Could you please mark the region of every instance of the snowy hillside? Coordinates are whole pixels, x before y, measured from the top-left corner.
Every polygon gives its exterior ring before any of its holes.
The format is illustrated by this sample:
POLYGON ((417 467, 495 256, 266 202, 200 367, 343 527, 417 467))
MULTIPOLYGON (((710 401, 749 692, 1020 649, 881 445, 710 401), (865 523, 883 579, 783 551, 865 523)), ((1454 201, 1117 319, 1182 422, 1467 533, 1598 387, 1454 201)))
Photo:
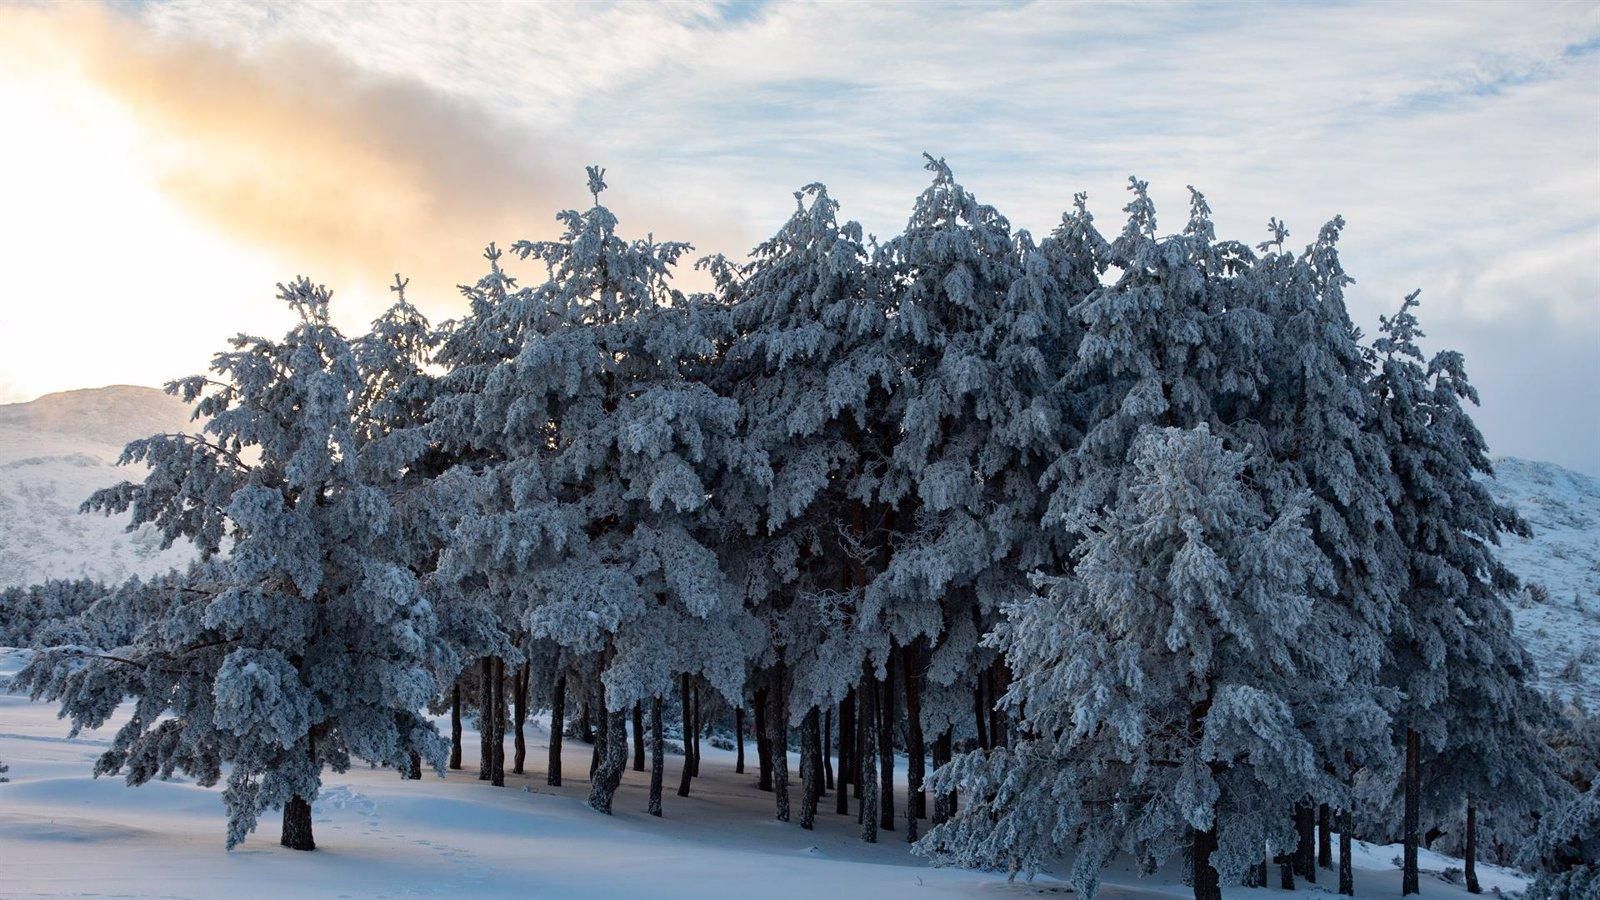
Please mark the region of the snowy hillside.
POLYGON ((155 389, 130 385, 49 394, 27 403, 0 405, 0 588, 57 578, 92 577, 108 581, 161 572, 185 563, 192 555, 186 547, 160 551, 157 535, 148 528, 133 534, 125 533, 126 516, 79 515, 78 507, 93 491, 139 475, 139 471, 115 466, 126 441, 158 432, 189 430, 188 406, 155 389))
POLYGON ((1495 460, 1496 477, 1489 484, 1497 499, 1514 504, 1535 530, 1532 539, 1506 537, 1502 549, 1501 558, 1525 582, 1524 592, 1511 603, 1519 636, 1538 662, 1540 686, 1563 700, 1579 695, 1589 710, 1600 710, 1600 480, 1547 463, 1504 457, 1495 460))

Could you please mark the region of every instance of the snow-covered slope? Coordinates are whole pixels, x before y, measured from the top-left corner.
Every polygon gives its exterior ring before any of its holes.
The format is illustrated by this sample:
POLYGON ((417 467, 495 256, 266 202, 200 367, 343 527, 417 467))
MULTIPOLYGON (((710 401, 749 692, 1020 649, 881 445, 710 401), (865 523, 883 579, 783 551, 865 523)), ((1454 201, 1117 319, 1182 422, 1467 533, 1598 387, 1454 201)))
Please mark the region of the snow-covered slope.
POLYGON ((183 546, 160 552, 158 537, 150 528, 127 534, 125 516, 80 515, 77 508, 93 491, 140 475, 140 470, 115 466, 126 441, 156 433, 190 430, 188 406, 156 389, 129 385, 48 394, 28 403, 0 405, 0 588, 55 578, 93 577, 108 581, 161 572, 189 561, 193 551, 183 546))
POLYGON ((1524 581, 1524 590, 1511 604, 1519 636, 1538 662, 1540 686, 1564 701, 1578 695, 1590 711, 1600 710, 1600 480, 1547 463, 1504 457, 1495 460, 1496 477, 1487 483, 1498 500, 1513 503, 1534 528, 1533 538, 1506 537, 1500 557, 1524 581))

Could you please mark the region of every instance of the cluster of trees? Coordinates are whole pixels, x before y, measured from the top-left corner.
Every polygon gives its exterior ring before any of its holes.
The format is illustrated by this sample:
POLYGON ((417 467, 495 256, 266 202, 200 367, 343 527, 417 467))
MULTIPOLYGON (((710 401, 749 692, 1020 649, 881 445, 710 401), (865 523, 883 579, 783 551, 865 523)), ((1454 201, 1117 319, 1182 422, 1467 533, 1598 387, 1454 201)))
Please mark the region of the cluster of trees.
POLYGON ((1572 792, 1548 737, 1561 722, 1527 685, 1531 662, 1513 638, 1504 598, 1515 582, 1492 553, 1499 533, 1527 528, 1473 479, 1489 467, 1459 353, 1422 354, 1413 294, 1367 343, 1346 315, 1337 218, 1297 253, 1279 221, 1259 246, 1218 239, 1198 191, 1180 233, 1161 237, 1145 182, 1131 180, 1126 225, 1108 239, 1079 195, 1054 232, 1038 241, 961 186, 942 160, 927 161, 933 178, 898 236, 868 239, 819 184, 797 191, 794 215, 744 260, 700 259, 716 289, 687 295, 673 284, 690 246, 624 236, 600 200, 604 172, 590 169, 591 209, 561 213, 561 238, 489 248, 463 318, 435 327, 405 297, 354 339, 329 324, 329 292, 303 279, 279 287, 299 323, 281 340, 239 335, 204 374, 169 384, 205 424, 202 435, 157 435, 127 447, 149 476, 96 494, 87 504, 194 543, 205 558, 187 572, 125 588, 83 613, 82 638, 40 649, 17 682, 92 729, 130 697, 135 710, 96 767, 137 784, 181 770, 207 785, 227 777, 228 846, 243 840, 266 810, 283 809, 283 844, 308 850, 320 772, 368 760, 412 777, 462 766, 462 716, 479 720, 480 778, 503 785, 507 734, 522 772, 528 716, 551 710, 550 782, 559 783, 563 731, 593 740, 590 805, 608 814, 624 768, 650 769, 649 812, 662 814, 664 733, 683 738, 682 796, 698 772, 700 736, 731 719, 742 761, 747 724, 779 818, 811 829, 828 791, 870 842, 895 829, 939 861, 1030 873, 1067 853, 1085 894, 1109 860, 1127 853, 1147 870, 1184 858, 1198 898, 1217 898, 1221 882, 1315 879, 1341 841, 1340 892, 1351 893, 1351 836, 1404 836, 1407 892, 1416 891, 1418 842, 1464 829, 1469 876, 1479 846, 1502 856, 1572 792), (428 711, 451 713, 452 737, 437 733, 428 711), (895 755, 908 758, 909 785, 894 784, 895 755))

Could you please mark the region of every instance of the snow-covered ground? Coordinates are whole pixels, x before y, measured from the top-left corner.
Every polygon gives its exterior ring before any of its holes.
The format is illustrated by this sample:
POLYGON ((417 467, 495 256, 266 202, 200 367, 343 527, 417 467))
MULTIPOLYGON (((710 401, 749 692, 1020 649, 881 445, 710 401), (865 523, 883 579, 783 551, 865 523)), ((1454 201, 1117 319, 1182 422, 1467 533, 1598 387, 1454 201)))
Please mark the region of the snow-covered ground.
MULTIPOLYGON (((0 760, 10 765, 10 783, 0 784, 0 896, 275 897, 391 897, 682 898, 984 898, 1069 894, 1070 888, 1049 876, 1009 884, 1002 874, 935 868, 909 853, 901 832, 883 834, 881 844, 865 846, 856 837, 854 816, 836 816, 829 796, 813 833, 773 820, 770 796, 753 789, 755 748, 748 751, 751 775, 734 775, 733 752, 705 746, 702 773, 688 799, 675 796, 681 757, 667 757, 664 819, 644 814, 648 774, 628 770, 609 819, 586 807, 588 746, 568 741, 563 788, 545 786, 548 733, 542 722, 529 729, 529 772, 496 789, 476 779, 477 734, 468 733, 464 771, 409 783, 382 769, 328 775, 313 813, 319 850, 307 854, 280 848, 274 818, 238 850, 224 851, 220 793, 180 779, 128 789, 119 778, 91 778, 91 766, 108 741, 111 728, 70 740, 52 708, 0 692, 0 760)), ((1359 844, 1354 860, 1359 897, 1399 897, 1398 848, 1359 844)), ((1100 897, 1159 898, 1190 896, 1173 874, 1142 880, 1125 871, 1110 871, 1100 897)), ((1526 886, 1517 874, 1483 866, 1484 888, 1514 894, 1526 886)), ((1437 876, 1425 876, 1424 900, 1470 897, 1437 876)), ((1424 852, 1422 868, 1436 874, 1459 863, 1424 852)), ((0 679, 20 667, 21 653, 0 651, 0 679)), ((1284 891, 1230 887, 1225 896, 1257 898, 1284 891)), ((1333 872, 1323 872, 1317 891, 1331 894, 1333 872)))

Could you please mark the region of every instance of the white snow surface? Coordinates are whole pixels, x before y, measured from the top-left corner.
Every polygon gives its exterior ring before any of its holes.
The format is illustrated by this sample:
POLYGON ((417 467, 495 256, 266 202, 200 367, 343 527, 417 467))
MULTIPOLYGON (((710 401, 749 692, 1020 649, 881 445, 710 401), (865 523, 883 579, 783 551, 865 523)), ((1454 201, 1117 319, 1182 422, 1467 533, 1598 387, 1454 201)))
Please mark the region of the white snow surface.
POLYGON ((1524 582, 1524 589, 1511 603, 1517 634, 1538 663, 1538 685, 1564 702, 1578 696, 1589 711, 1600 711, 1600 480, 1550 463, 1503 457, 1494 460, 1495 478, 1486 482, 1498 501, 1513 503, 1534 529, 1532 538, 1504 537, 1499 557, 1524 582), (1549 593, 1546 601, 1538 601, 1527 587, 1537 583, 1549 593))
MULTIPOLYGON (((0 784, 0 896, 262 897, 319 897, 748 898, 991 898, 1070 894, 1070 887, 1050 875, 1009 883, 1003 874, 932 867, 909 852, 902 827, 871 846, 858 841, 854 815, 835 815, 832 794, 824 799, 815 832, 773 820, 771 797, 754 789, 755 749, 747 746, 748 774, 734 774, 734 752, 705 745, 702 772, 688 799, 675 795, 681 756, 666 758, 664 819, 644 813, 649 774, 627 770, 610 818, 586 807, 589 746, 570 739, 565 743, 563 787, 546 786, 547 719, 528 728, 528 771, 496 789, 476 779, 478 735, 467 731, 463 771, 409 783, 388 770, 355 769, 343 775, 328 773, 313 812, 318 850, 306 854, 277 845, 278 822, 270 819, 240 848, 226 852, 220 789, 204 789, 180 777, 131 789, 118 778, 91 778, 91 768, 119 721, 70 741, 51 707, 0 691, 0 760, 10 765, 10 783, 0 784)), ((1358 898, 1399 897, 1398 847, 1359 844, 1353 857, 1358 898)), ((1174 870, 1140 879, 1123 867, 1107 871, 1100 896, 1108 899, 1190 897, 1174 870)), ((1423 900, 1471 897, 1442 876, 1460 862, 1423 852, 1423 900)), ((1479 867, 1485 890, 1512 896, 1527 887, 1521 874, 1491 866, 1479 867)), ((20 668, 25 652, 0 650, 0 680, 20 668)), ((1322 871, 1317 885, 1292 896, 1332 895, 1335 872, 1322 871)), ((1286 891, 1229 887, 1228 898, 1257 898, 1286 891)))
POLYGON ((96 490, 143 477, 144 468, 115 466, 126 442, 160 432, 193 431, 188 406, 152 387, 114 386, 46 395, 28 403, 0 405, 0 588, 36 583, 51 578, 96 578, 113 584, 133 576, 151 576, 188 563, 195 554, 187 542, 161 551, 157 532, 148 525, 131 534, 126 531, 128 515, 79 514, 78 507, 96 490))

